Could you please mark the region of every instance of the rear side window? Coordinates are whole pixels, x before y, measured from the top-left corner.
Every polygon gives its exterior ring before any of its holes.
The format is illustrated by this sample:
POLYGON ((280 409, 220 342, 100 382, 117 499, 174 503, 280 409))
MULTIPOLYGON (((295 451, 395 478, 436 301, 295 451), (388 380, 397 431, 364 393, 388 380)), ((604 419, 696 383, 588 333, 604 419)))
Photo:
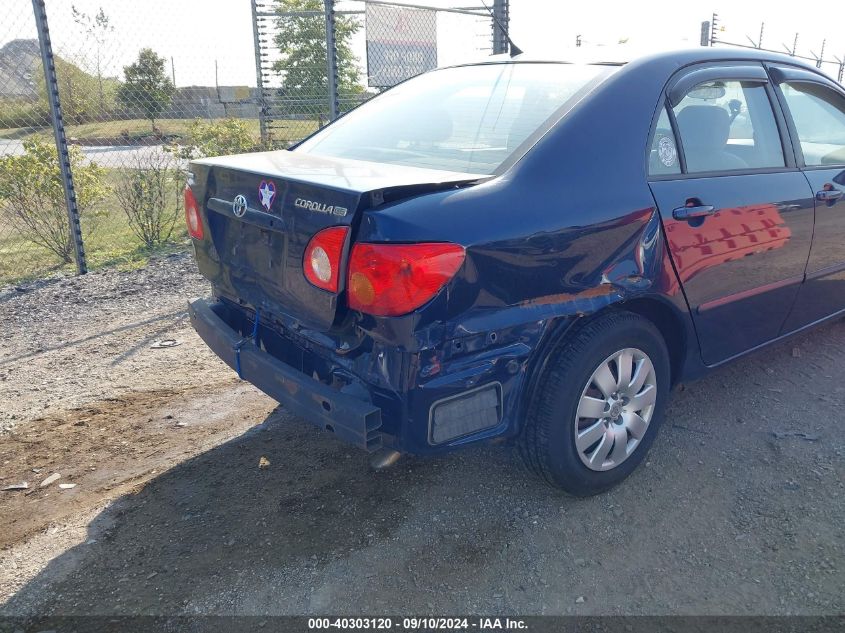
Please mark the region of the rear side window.
POLYGON ((649 159, 649 175, 669 175, 681 173, 679 158, 675 139, 667 111, 663 108, 656 127, 650 148, 649 159))
POLYGON ((753 169, 785 167, 785 163, 781 140, 772 108, 763 83, 729 81, 709 81, 693 87, 673 110, 676 120, 688 173, 718 171, 742 171, 753 169))
POLYGON ((809 166, 838 165, 845 164, 845 99, 832 90, 820 85, 808 83, 784 83, 781 88, 797 131, 805 163, 809 166))

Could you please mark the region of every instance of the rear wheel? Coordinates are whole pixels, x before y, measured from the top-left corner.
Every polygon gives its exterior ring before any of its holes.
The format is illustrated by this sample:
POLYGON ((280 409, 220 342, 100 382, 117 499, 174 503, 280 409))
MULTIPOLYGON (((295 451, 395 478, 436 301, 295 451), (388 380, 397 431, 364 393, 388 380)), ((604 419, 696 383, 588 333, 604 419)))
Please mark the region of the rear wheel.
POLYGON ((617 484, 630 474, 643 459, 655 437, 662 419, 670 382, 669 356, 664 340, 651 321, 629 312, 609 312, 581 326, 551 354, 529 407, 524 429, 519 441, 519 451, 528 468, 552 484, 578 496, 587 496, 601 492, 617 484))

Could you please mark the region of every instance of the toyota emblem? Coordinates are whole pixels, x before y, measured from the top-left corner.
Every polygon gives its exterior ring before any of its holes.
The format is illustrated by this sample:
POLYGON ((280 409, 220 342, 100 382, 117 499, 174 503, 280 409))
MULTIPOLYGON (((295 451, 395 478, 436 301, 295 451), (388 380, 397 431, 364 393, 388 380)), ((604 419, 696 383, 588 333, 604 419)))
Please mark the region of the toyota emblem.
POLYGON ((235 216, 239 218, 244 216, 247 210, 248 206, 247 200, 244 195, 238 194, 234 199, 232 205, 232 210, 235 216))

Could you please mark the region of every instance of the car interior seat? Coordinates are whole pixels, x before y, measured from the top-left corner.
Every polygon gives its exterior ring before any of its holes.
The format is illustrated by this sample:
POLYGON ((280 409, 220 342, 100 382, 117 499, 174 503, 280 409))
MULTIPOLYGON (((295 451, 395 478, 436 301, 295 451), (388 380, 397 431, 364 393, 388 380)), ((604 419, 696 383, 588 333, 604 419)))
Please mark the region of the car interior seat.
POLYGON ((688 171, 715 171, 744 169, 749 166, 744 160, 726 150, 726 147, 730 132, 731 118, 727 110, 717 105, 689 105, 679 112, 676 118, 684 148, 688 171))

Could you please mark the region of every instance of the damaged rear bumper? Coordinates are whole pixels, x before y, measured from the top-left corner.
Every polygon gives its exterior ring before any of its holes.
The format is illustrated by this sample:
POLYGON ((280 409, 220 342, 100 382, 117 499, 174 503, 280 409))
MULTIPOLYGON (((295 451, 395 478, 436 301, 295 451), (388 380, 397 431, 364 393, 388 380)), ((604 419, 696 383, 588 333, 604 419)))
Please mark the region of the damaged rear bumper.
POLYGON ((336 390, 308 376, 264 351, 250 340, 246 340, 223 319, 226 309, 222 303, 209 303, 202 298, 189 302, 189 314, 192 325, 204 342, 241 377, 284 405, 293 414, 334 433, 341 439, 371 452, 382 447, 381 410, 372 404, 336 390))

